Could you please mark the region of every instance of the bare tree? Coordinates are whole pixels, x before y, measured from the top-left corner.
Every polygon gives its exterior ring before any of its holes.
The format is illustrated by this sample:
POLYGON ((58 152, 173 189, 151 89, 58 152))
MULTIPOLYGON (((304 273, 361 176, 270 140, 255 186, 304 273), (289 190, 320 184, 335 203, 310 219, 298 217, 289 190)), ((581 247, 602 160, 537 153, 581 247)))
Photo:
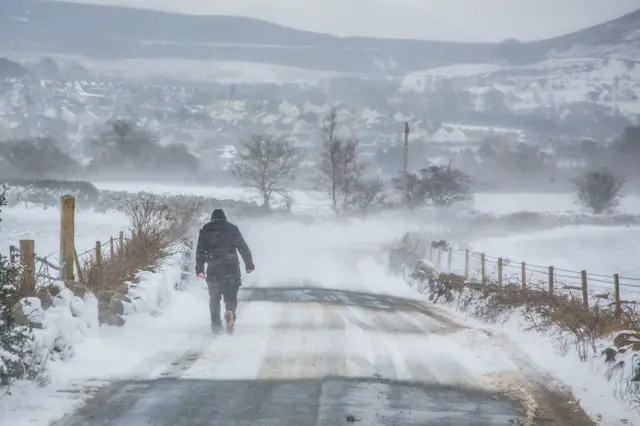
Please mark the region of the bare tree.
POLYGON ((262 197, 263 205, 266 209, 270 208, 273 195, 278 194, 287 197, 290 192, 288 182, 293 181, 304 157, 300 150, 287 140, 275 140, 269 136, 255 135, 242 144, 242 149, 237 160, 233 165, 231 171, 234 176, 245 187, 257 193, 262 197))
POLYGON ((624 195, 623 188, 626 181, 625 177, 616 175, 607 169, 586 172, 572 180, 576 188, 576 199, 578 203, 590 209, 596 214, 604 213, 604 211, 611 210, 618 206, 620 201, 624 195))
POLYGON ((345 140, 340 138, 336 135, 337 123, 337 112, 334 107, 327 115, 324 120, 323 133, 324 138, 319 166, 321 188, 330 198, 334 212, 338 214, 347 210, 351 207, 356 189, 361 184, 362 176, 365 167, 359 158, 359 141, 353 138, 345 140))
POLYGON ((338 124, 336 108, 332 108, 330 112, 324 118, 322 133, 323 133, 323 144, 319 166, 320 176, 320 183, 323 187, 322 189, 327 193, 332 203, 333 209, 336 214, 339 212, 338 205, 339 176, 341 144, 336 134, 338 124))
POLYGON ((371 179, 358 182, 355 186, 352 196, 351 204, 364 213, 368 211, 373 207, 379 206, 385 203, 388 197, 384 183, 381 179, 377 178, 375 179, 371 179))

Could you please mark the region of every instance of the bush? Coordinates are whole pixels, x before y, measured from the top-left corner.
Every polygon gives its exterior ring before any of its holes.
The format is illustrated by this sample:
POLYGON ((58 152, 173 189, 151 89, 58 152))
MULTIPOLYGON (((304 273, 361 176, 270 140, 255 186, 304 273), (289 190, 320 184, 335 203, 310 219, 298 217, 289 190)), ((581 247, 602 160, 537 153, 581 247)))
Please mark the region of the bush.
MULTIPOLYGON (((409 202, 412 207, 416 207, 422 205, 430 205, 444 208, 448 207, 457 202, 471 200, 470 180, 469 176, 462 171, 453 168, 449 165, 445 166, 432 165, 432 166, 422 169, 418 172, 409 174, 408 179, 409 202)), ((397 178, 393 181, 398 190, 403 191, 404 182, 402 178, 397 178)))
MULTIPOLYGON (((8 263, 6 258, 0 254, 0 387, 9 386, 13 379, 23 378, 28 372, 28 365, 26 361, 30 356, 32 349, 31 343, 32 339, 29 327, 18 324, 15 314, 14 308, 21 298, 18 286, 19 271, 15 265, 8 263)), ((4 190, 0 194, 0 208, 6 205, 4 190)))
POLYGON ((18 139, 0 143, 0 168, 5 176, 9 175, 25 177, 40 177, 56 175, 67 175, 75 173, 81 170, 81 166, 65 152, 60 148, 55 140, 49 137, 38 137, 36 138, 18 139))
POLYGON ((624 177, 616 175, 607 169, 587 172, 573 180, 576 190, 576 200, 582 205, 590 209, 596 214, 612 210, 619 205, 619 203, 623 196, 623 188, 626 180, 624 177))
POLYGON ((10 206, 22 203, 26 206, 33 204, 37 206, 46 208, 51 207, 58 207, 60 204, 60 197, 63 195, 71 195, 76 198, 76 208, 88 208, 94 206, 100 201, 101 193, 92 183, 84 181, 70 181, 50 179, 27 179, 14 178, 10 179, 0 179, 0 181, 10 187, 7 193, 7 200, 10 206))

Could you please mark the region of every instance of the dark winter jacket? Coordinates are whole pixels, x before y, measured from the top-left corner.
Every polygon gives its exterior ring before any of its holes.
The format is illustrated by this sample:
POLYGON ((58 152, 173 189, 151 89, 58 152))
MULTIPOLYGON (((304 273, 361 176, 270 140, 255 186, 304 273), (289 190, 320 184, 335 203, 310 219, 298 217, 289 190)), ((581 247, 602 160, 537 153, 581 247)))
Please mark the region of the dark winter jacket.
POLYGON ((239 252, 247 269, 255 269, 251 253, 238 227, 228 221, 223 211, 218 209, 213 212, 211 219, 200 231, 196 251, 196 274, 204 273, 204 263, 207 262, 207 274, 210 279, 233 283, 240 286, 240 267, 237 253, 239 252))

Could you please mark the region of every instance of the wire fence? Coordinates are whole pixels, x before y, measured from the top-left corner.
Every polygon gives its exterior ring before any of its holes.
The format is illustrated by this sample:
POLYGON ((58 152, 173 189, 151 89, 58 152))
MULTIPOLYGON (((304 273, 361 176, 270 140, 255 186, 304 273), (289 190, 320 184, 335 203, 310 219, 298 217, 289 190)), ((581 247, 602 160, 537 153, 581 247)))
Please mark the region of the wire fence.
POLYGON ((35 255, 35 240, 21 240, 19 246, 10 245, 10 261, 14 264, 20 264, 22 269, 21 282, 22 293, 27 296, 34 296, 43 287, 51 286, 58 280, 76 280, 89 287, 91 278, 84 275, 93 268, 101 269, 104 263, 125 255, 126 249, 130 238, 122 230, 117 237, 111 237, 105 242, 97 241, 94 247, 79 253, 74 248, 73 264, 71 268, 67 268, 67 261, 61 258, 57 263, 52 259, 53 253, 43 257, 35 255))
POLYGON ((442 248, 436 243, 429 243, 429 259, 439 271, 444 271, 463 276, 467 280, 471 280, 484 284, 511 285, 515 284, 523 287, 541 289, 551 293, 558 290, 574 292, 578 292, 582 295, 584 305, 588 307, 590 299, 595 298, 603 299, 612 298, 614 303, 619 307, 621 303, 637 304, 640 293, 640 278, 622 275, 615 273, 608 275, 597 273, 593 273, 583 270, 579 271, 561 268, 551 265, 547 266, 518 261, 505 257, 492 256, 485 253, 453 248, 442 248))

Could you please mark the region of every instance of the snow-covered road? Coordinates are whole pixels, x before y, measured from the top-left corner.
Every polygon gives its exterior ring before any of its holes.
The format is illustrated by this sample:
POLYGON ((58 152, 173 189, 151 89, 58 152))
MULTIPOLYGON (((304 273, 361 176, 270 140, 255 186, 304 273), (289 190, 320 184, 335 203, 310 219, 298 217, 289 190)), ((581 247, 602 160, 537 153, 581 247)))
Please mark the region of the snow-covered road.
POLYGON ((548 360, 529 355, 497 328, 472 324, 450 311, 429 303, 399 277, 386 272, 384 245, 414 225, 383 218, 362 221, 340 221, 308 225, 295 221, 253 220, 239 223, 256 261, 257 271, 244 279, 236 335, 213 338, 209 329, 207 291, 204 282, 192 276, 185 281, 185 291, 171 292, 170 300, 151 315, 130 315, 124 328, 101 327, 99 333, 77 345, 72 360, 50 364, 51 384, 43 389, 28 385, 13 387, 11 398, 0 401, 0 424, 43 426, 64 416, 57 426, 102 425, 319 425, 343 424, 351 414, 364 425, 499 425, 523 417, 535 418, 534 425, 587 426, 593 424, 569 396, 554 387, 554 380, 545 373, 548 360))
MULTIPOLYGON (((540 425, 557 423, 543 421, 546 417, 565 425, 588 425, 590 420, 568 403, 567 396, 545 389, 546 379, 522 353, 504 337, 462 326, 436 307, 416 299, 323 288, 273 286, 242 289, 236 335, 211 338, 205 318, 191 330, 191 347, 179 356, 168 360, 169 351, 139 363, 146 368, 127 380, 118 381, 99 392, 88 405, 57 424, 65 426, 98 425, 197 425, 333 425, 343 423, 349 414, 369 425, 507 425, 535 411, 540 425)), ((195 300, 200 298, 202 311, 206 311, 205 292, 201 282, 194 281, 186 292, 195 300)))

